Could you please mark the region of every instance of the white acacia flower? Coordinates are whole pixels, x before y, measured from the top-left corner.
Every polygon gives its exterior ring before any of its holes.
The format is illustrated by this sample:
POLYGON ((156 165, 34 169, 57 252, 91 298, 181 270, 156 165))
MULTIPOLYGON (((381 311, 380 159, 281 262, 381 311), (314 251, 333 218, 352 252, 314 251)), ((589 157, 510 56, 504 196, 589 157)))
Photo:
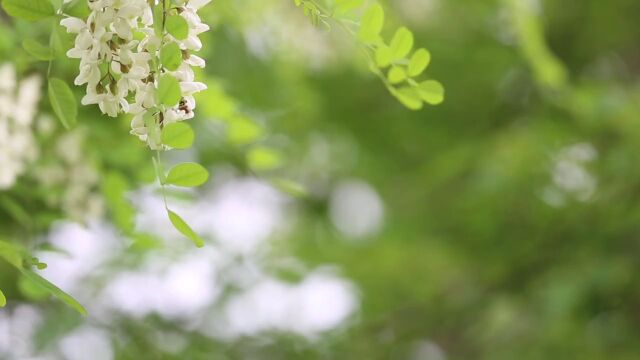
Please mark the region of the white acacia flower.
POLYGON ((190 52, 201 50, 202 44, 198 36, 210 28, 203 23, 197 13, 200 8, 211 2, 211 0, 178 0, 172 8, 167 10, 167 15, 179 15, 185 19, 189 27, 187 38, 179 41, 166 32, 162 36, 158 36, 154 27, 153 6, 158 6, 155 1, 141 0, 91 0, 89 3, 90 13, 86 20, 70 17, 63 19, 60 24, 70 33, 77 34, 73 48, 67 52, 67 57, 80 59, 79 73, 74 82, 77 86, 86 85, 86 94, 81 101, 83 105, 96 104, 104 114, 114 117, 126 113, 134 115, 132 122, 132 133, 148 144, 152 148, 163 148, 150 134, 144 119, 151 111, 155 117, 155 126, 160 127, 173 122, 186 120, 194 117, 195 101, 192 95, 207 88, 206 85, 196 81, 192 67, 205 67, 205 60, 190 52), (156 102, 155 95, 160 73, 173 75, 179 82, 182 95, 179 104, 169 109, 156 102), (175 42, 183 52, 183 62, 175 72, 161 67, 159 56, 160 48, 171 42, 175 42))
POLYGON ((12 187, 20 176, 27 170, 27 166, 37 158, 38 152, 38 147, 33 134, 33 124, 41 94, 41 80, 39 76, 31 75, 18 83, 15 67, 9 63, 0 65, 0 190, 8 189, 12 187))

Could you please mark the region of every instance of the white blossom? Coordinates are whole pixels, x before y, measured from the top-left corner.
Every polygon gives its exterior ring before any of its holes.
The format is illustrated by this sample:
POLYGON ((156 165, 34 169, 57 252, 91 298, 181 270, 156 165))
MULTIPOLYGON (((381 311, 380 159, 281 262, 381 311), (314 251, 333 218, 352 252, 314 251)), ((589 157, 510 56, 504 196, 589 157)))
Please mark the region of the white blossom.
POLYGON ((131 133, 147 143, 153 149, 165 148, 155 136, 149 136, 149 124, 144 117, 152 116, 156 127, 193 118, 195 106, 194 94, 206 89, 206 85, 196 81, 192 67, 205 67, 205 60, 190 52, 199 50, 203 47, 198 35, 209 30, 209 26, 203 23, 196 12, 212 0, 187 0, 177 1, 177 6, 167 9, 166 16, 182 16, 188 25, 188 36, 180 41, 165 31, 160 37, 154 28, 152 7, 160 4, 143 0, 88 0, 90 14, 86 20, 72 17, 64 18, 61 23, 69 33, 76 34, 74 47, 67 52, 67 57, 80 59, 79 73, 73 83, 79 86, 86 85, 86 93, 81 102, 85 105, 97 104, 103 114, 113 117, 123 114, 133 114, 131 133), (182 99, 175 107, 166 107, 157 103, 155 96, 159 74, 171 73, 180 83, 182 99), (183 53, 183 64, 173 71, 154 65, 159 64, 159 52, 162 47, 174 41, 183 53))
POLYGON ((41 80, 39 76, 33 75, 26 78, 18 84, 15 67, 11 63, 0 65, 0 190, 10 189, 20 176, 26 171, 29 164, 37 158, 38 148, 33 133, 32 127, 37 110, 37 106, 40 99, 41 80))

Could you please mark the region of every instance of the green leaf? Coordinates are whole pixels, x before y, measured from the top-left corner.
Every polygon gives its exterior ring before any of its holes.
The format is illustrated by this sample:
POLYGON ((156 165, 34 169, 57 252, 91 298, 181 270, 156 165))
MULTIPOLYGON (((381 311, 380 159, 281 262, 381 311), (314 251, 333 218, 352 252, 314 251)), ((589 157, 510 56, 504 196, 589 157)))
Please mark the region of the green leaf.
POLYGON ((336 0, 336 8, 335 10, 336 14, 341 15, 349 12, 358 8, 363 4, 364 0, 336 0))
POLYGON ((164 67, 170 71, 176 71, 183 61, 182 52, 180 48, 177 43, 171 42, 164 46, 160 51, 160 59, 161 63, 164 67))
POLYGON ((252 149, 247 155, 247 162, 249 167, 257 171, 265 171, 274 169, 282 165, 282 158, 281 154, 277 151, 273 149, 266 147, 261 146, 252 149))
POLYGON ((263 132, 262 128, 257 124, 249 119, 242 117, 236 117, 231 120, 228 126, 227 133, 228 140, 233 144, 238 145, 245 145, 251 143, 255 141, 262 136, 263 132))
POLYGON ((393 91, 393 93, 396 97, 403 105, 412 110, 419 110, 423 108, 423 103, 421 98, 418 92, 415 88, 409 87, 404 87, 393 91))
POLYGON ((163 128, 162 133, 162 143, 173 148, 178 149, 184 149, 188 148, 192 146, 195 138, 194 132, 191 127, 186 123, 182 122, 176 122, 168 125, 163 128))
POLYGON ((431 57, 430 53, 425 49, 418 49, 413 55, 408 66, 408 72, 407 70, 409 76, 414 77, 418 76, 423 73, 430 63, 431 57))
POLYGON ((405 27, 400 27, 396 32, 391 42, 390 47, 393 60, 401 59, 407 56, 411 50, 413 46, 414 40, 413 35, 411 31, 405 27))
POLYGON ((167 184, 185 187, 196 187, 205 183, 209 177, 207 170, 199 164, 195 163, 183 163, 177 165, 170 170, 165 180, 167 184))
POLYGON ((26 38, 22 43, 23 48, 32 56, 38 60, 45 61, 51 61, 54 57, 52 53, 51 49, 30 38, 26 38))
POLYGON ((65 35, 60 33, 61 26, 55 24, 53 25, 49 41, 49 46, 51 50, 54 57, 61 57, 65 56, 66 50, 65 39, 64 41, 65 35))
POLYGON ((50 297, 51 295, 48 290, 47 290, 24 275, 20 276, 17 282, 17 286, 20 291, 27 299, 35 301, 39 301, 44 300, 50 297))
POLYGON ((163 38, 163 17, 164 13, 162 7, 163 6, 152 6, 153 24, 155 35, 161 38, 163 38))
POLYGON ((177 230, 189 239, 198 247, 204 247, 204 241, 199 235, 195 233, 189 225, 178 215, 174 212, 167 209, 168 215, 171 222, 176 229, 177 230))
POLYGON ((271 180, 271 184, 279 190, 285 193, 298 198, 302 198, 308 196, 308 193, 304 186, 298 183, 288 179, 280 178, 275 178, 271 180))
POLYGON ((90 13, 90 9, 89 8, 86 0, 75 0, 63 5, 63 13, 73 17, 81 18, 82 19, 87 18, 90 13))
POLYGON ((0 308, 5 307, 7 302, 6 298, 1 289, 0 292, 0 308))
POLYGON ((48 94, 51 105, 55 113, 62 123, 65 128, 69 129, 75 125, 77 121, 78 109, 76 100, 72 91, 64 81, 56 78, 49 78, 48 83, 48 94))
POLYGON ((5 241, 0 241, 0 257, 2 258, 10 264, 17 268, 22 268, 22 260, 25 255, 24 250, 13 244, 5 241))
POLYGON ((189 27, 187 22, 182 16, 178 15, 173 15, 166 18, 166 22, 165 26, 168 33, 178 40, 183 40, 187 38, 189 33, 189 27))
POLYGON ((159 103, 168 107, 173 107, 177 105, 182 98, 180 84, 176 78, 169 74, 166 74, 161 76, 156 94, 157 100, 159 103))
POLYGON ((444 87, 438 81, 432 80, 428 80, 419 84, 418 88, 418 92, 421 98, 427 103, 433 105, 437 105, 443 102, 445 93, 444 87))
POLYGON ((81 314, 86 316, 87 314, 85 309, 78 301, 68 294, 60 289, 56 286, 47 280, 43 278, 39 275, 32 271, 27 269, 21 268, 20 270, 22 274, 30 280, 46 289, 49 293, 63 302, 81 314))
POLYGON ((391 52, 389 47, 385 45, 381 45, 376 49, 375 56, 375 60, 378 67, 383 68, 384 68, 388 67, 391 63, 391 52))
POLYGON ((392 84, 398 84, 402 82, 407 79, 407 74, 403 67, 395 66, 390 69, 387 77, 392 84))
POLYGON ((381 5, 376 3, 369 8, 367 10, 363 16, 358 36, 361 41, 368 42, 375 42, 378 38, 381 31, 384 25, 384 11, 381 5))
POLYGON ((127 199, 126 194, 130 188, 126 179, 122 174, 115 172, 110 172, 103 176, 101 189, 114 222, 121 230, 128 234, 133 233, 136 213, 134 209, 127 199))
POLYGON ((29 21, 35 21, 55 15, 55 11, 49 0, 4 0, 1 5, 9 15, 17 18, 29 21))

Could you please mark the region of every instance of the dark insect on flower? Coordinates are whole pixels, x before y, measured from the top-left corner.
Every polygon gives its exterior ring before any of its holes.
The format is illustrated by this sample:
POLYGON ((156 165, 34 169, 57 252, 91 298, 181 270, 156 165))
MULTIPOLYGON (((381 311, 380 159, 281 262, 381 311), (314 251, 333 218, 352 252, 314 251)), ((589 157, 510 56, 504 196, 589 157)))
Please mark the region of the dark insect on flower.
POLYGON ((180 100, 179 105, 179 110, 183 111, 187 114, 188 114, 192 111, 191 110, 188 105, 185 99, 184 98, 180 100))

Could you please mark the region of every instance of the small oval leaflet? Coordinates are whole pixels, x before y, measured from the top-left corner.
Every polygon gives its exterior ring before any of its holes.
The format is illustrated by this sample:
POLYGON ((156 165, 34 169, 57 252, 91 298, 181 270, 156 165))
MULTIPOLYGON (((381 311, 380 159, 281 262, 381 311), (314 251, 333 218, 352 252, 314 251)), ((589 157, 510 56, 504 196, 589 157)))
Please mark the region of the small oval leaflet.
POLYGON ((166 184, 169 184, 184 187, 196 187, 205 183, 208 179, 209 175, 206 169, 202 165, 195 163, 183 163, 177 165, 170 170, 166 178, 166 184))
POLYGON ((367 42, 371 42, 376 40, 382 30, 384 23, 384 11, 381 5, 377 4, 374 4, 366 11, 363 17, 361 22, 361 26, 359 32, 359 36, 360 40, 367 42))
POLYGON ((168 215, 170 220, 172 224, 178 231, 189 239, 198 247, 204 247, 204 241, 181 217, 171 210, 167 209, 168 215))
POLYGON ((407 79, 407 74, 403 67, 395 66, 394 66, 389 70, 388 77, 389 81, 393 84, 398 84, 402 82, 407 79))
POLYGON ((30 280, 39 285, 49 292, 49 293, 63 302, 75 310, 79 313, 85 316, 87 315, 85 308, 76 300, 71 296, 50 282, 34 272, 30 270, 24 269, 20 269, 21 273, 30 280))
POLYGON ((162 66, 171 71, 177 70, 183 61, 182 56, 182 52, 179 47, 177 43, 172 42, 162 47, 160 51, 160 59, 162 66))
POLYGON ((45 61, 49 61, 54 58, 53 54, 50 48, 47 47, 32 39, 25 39, 22 43, 23 48, 31 55, 38 60, 45 61))
POLYGON ((72 91, 64 81, 56 78, 49 78, 48 83, 48 94, 51 105, 55 113, 62 123, 67 130, 76 124, 78 112, 76 99, 72 91))
POLYGON ((390 47, 393 59, 401 59, 408 55, 411 50, 413 46, 414 41, 413 34, 410 30, 405 27, 400 27, 396 32, 391 42, 390 47))
POLYGON ((1 5, 9 15, 17 18, 29 21, 35 21, 55 15, 55 11, 49 0, 4 0, 1 5))
POLYGON ((416 89, 411 87, 402 87, 402 88, 395 90, 394 94, 402 104, 403 104, 408 108, 412 110, 418 110, 422 109, 423 105, 422 98, 421 100, 420 95, 416 89))
POLYGON ((176 78, 169 74, 161 75, 159 82, 157 92, 156 94, 158 102, 163 105, 170 107, 176 106, 179 102, 181 98, 181 90, 179 82, 176 78))
POLYGON ((444 100, 444 88, 440 82, 433 80, 428 80, 423 82, 419 84, 418 90, 420 97, 427 103, 433 105, 441 104, 444 100))
POLYGON ((187 38, 189 33, 189 27, 187 22, 182 16, 178 15, 171 15, 166 20, 166 29, 168 33, 178 40, 183 40, 187 38))
POLYGON ((430 63, 431 57, 430 53, 425 49, 418 49, 413 55, 408 66, 408 75, 412 77, 418 76, 424 72, 430 63))
POLYGON ((161 138, 163 144, 171 147, 177 149, 186 149, 192 146, 195 137, 194 132, 191 127, 187 124, 182 122, 170 124, 163 128, 161 138))

